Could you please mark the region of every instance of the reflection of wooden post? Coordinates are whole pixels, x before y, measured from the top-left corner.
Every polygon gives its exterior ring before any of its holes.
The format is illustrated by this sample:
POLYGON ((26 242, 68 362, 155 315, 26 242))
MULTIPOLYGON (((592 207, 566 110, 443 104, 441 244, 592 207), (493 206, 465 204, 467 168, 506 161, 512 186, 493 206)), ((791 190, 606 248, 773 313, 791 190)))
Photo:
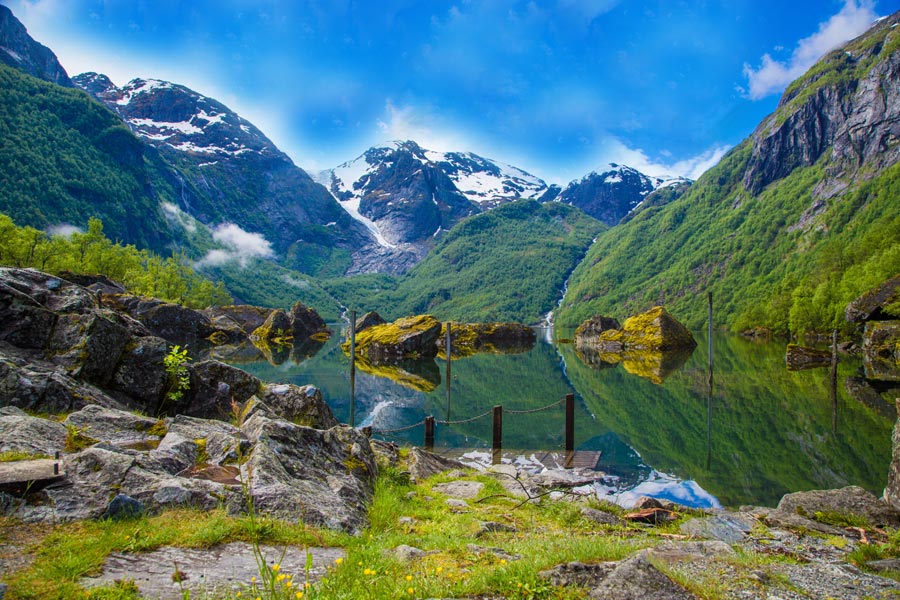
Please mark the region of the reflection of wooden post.
POLYGON ((446 381, 446 395, 447 399, 446 416, 446 420, 450 421, 451 391, 451 323, 447 321, 446 328, 445 346, 446 362, 446 373, 445 377, 446 381))
POLYGON ((425 429, 425 447, 427 451, 433 449, 434 443, 434 436, 435 420, 433 416, 427 416, 424 421, 425 429))
POLYGON ((493 431, 492 454, 492 464, 500 464, 500 454, 502 446, 502 405, 493 406, 493 431))
POLYGON ((837 435, 838 423, 837 383, 838 347, 837 341, 838 335, 838 331, 834 328, 832 336, 832 350, 830 386, 830 391, 832 406, 832 427, 833 435, 837 435))
POLYGON ((356 311, 351 311, 350 322, 350 420, 350 426, 353 428, 355 419, 355 333, 356 311))
POLYGON ((565 396, 565 449, 566 455, 564 464, 565 468, 572 468, 574 457, 574 394, 570 393, 565 396))

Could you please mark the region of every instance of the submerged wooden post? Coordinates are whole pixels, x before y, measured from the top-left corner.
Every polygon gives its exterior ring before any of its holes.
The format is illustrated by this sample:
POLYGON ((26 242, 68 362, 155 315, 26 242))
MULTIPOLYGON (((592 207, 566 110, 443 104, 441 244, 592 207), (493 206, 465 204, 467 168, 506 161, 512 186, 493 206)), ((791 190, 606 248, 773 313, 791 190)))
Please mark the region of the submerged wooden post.
POLYGON ((350 425, 352 428, 355 424, 355 334, 356 310, 350 312, 350 400, 350 425))
POLYGON ((493 407, 493 430, 492 453, 492 464, 500 464, 502 444, 502 405, 497 405, 493 407))
POLYGON ((425 448, 429 450, 433 449, 435 436, 434 432, 435 426, 435 421, 434 417, 429 415, 425 417, 424 423, 425 429, 425 448))
POLYGON ((574 460, 574 394, 570 393, 565 396, 565 450, 566 454, 564 468, 571 468, 574 460))

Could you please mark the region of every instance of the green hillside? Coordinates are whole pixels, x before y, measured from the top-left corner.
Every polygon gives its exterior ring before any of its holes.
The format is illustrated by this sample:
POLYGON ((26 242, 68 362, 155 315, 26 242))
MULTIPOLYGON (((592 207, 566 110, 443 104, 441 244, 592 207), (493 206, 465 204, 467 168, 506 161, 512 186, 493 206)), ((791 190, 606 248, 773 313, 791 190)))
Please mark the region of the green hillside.
POLYGON ((169 233, 157 202, 148 186, 149 176, 143 157, 143 145, 117 117, 82 91, 63 87, 37 79, 5 65, 0 65, 0 212, 8 215, 17 223, 39 228, 65 223, 86 228, 90 216, 102 219, 106 233, 113 238, 145 248, 164 250, 169 233))
POLYGON ((706 292, 713 292, 717 323, 738 330, 764 326, 779 334, 800 334, 848 327, 842 316, 845 305, 866 290, 900 272, 900 166, 896 161, 898 142, 890 133, 887 115, 851 123, 846 115, 867 115, 865 107, 880 104, 895 112, 894 90, 877 82, 896 77, 900 32, 884 24, 824 58, 786 91, 776 112, 762 124, 753 135, 731 151, 680 198, 663 207, 649 207, 624 224, 604 232, 573 274, 557 322, 571 328, 597 313, 621 318, 660 303, 693 328, 701 325, 706 319, 706 292))
POLYGON ((412 314, 431 313, 443 320, 540 322, 545 314, 554 308, 567 276, 582 257, 590 242, 604 226, 578 209, 557 203, 541 204, 533 200, 520 200, 463 220, 447 233, 423 261, 402 277, 395 279, 379 276, 369 276, 328 282, 323 285, 345 305, 360 311, 376 310, 388 319, 412 314))

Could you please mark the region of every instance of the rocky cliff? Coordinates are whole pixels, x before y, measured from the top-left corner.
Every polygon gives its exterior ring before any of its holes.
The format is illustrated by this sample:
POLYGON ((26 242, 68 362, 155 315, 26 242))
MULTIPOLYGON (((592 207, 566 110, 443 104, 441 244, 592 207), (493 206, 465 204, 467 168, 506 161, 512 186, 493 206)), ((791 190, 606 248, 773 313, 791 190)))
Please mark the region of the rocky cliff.
POLYGON ((53 52, 48 48, 38 43, 32 39, 25 28, 6 6, 0 5, 0 61, 40 79, 68 87, 72 86, 71 80, 53 52))

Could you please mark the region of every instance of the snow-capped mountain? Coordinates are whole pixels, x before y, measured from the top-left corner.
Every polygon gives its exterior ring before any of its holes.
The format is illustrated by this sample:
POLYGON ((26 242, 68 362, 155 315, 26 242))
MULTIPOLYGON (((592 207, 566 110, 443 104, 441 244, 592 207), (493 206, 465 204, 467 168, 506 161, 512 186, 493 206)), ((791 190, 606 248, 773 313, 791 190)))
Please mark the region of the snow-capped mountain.
POLYGON ((375 243, 367 230, 344 211, 324 187, 316 183, 256 127, 221 103, 178 84, 152 79, 134 79, 120 89, 104 75, 86 72, 73 78, 73 82, 110 108, 148 145, 147 158, 159 165, 165 181, 153 182, 170 211, 177 209, 212 227, 231 223, 248 233, 262 235, 285 265, 309 273, 326 264, 337 247, 354 253, 375 243))
POLYGON ((627 215, 641 204, 648 195, 659 189, 691 182, 684 177, 651 177, 627 166, 610 163, 609 169, 599 173, 594 171, 578 180, 572 181, 559 194, 555 200, 580 208, 590 215, 612 226, 617 224, 627 215))
POLYGON ((397 141, 371 148, 362 155, 333 169, 321 172, 317 179, 328 188, 349 214, 367 226, 385 247, 406 244, 429 247, 435 236, 453 226, 459 219, 519 198, 537 198, 547 190, 546 182, 520 169, 467 152, 438 152, 425 149, 412 141, 397 141))

